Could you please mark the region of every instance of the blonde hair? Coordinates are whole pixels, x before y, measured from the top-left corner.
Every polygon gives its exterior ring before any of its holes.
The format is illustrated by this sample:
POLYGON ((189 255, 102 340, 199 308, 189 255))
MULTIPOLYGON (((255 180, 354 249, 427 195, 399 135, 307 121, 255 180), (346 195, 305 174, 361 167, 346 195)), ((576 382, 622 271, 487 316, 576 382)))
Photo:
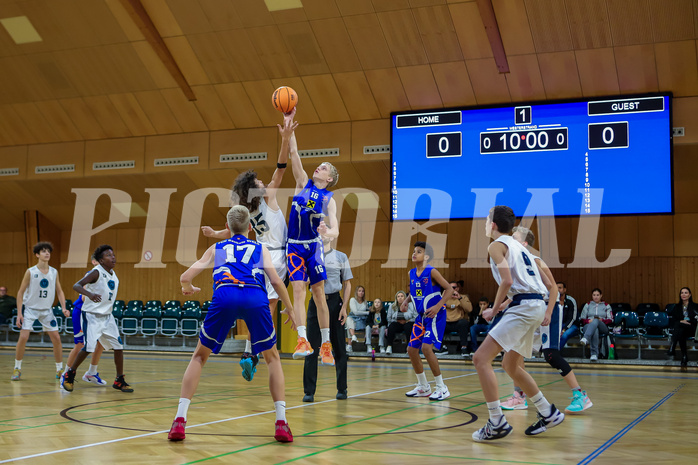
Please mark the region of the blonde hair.
POLYGON ((329 168, 330 174, 332 181, 328 183, 327 188, 330 188, 336 185, 338 181, 339 175, 337 168, 332 164, 329 162, 324 162, 320 165, 325 165, 329 168))
POLYGON ((250 220, 249 210, 245 206, 239 205, 231 207, 227 214, 227 223, 230 229, 233 234, 243 234, 248 231, 250 220))
POLYGON ((522 239, 531 247, 535 241, 535 236, 531 230, 527 228, 520 226, 512 228, 513 234, 519 234, 522 239))

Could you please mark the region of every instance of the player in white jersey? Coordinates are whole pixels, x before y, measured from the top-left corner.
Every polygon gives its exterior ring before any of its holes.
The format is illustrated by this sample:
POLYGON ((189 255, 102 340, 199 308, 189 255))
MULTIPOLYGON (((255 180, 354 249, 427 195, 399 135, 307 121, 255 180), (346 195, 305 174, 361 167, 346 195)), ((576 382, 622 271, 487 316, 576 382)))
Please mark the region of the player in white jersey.
MULTIPOLYGON (((284 115, 283 125, 277 125, 282 141, 276 169, 269 184, 265 185, 253 170, 248 170, 237 177, 233 185, 231 197, 231 206, 238 205, 244 205, 250 212, 250 223, 256 235, 256 240, 267 248, 270 254, 272 262, 280 278, 285 281, 287 277, 286 253, 287 227, 285 217, 279 206, 276 195, 286 169, 288 158, 290 140, 298 123, 293 121, 296 111, 295 107, 290 113, 284 115)), ((246 347, 241 359, 242 375, 247 381, 251 381, 254 375, 258 361, 258 356, 252 352, 250 339, 248 334, 246 347)), ((265 277, 267 294, 273 321, 279 297, 269 279, 265 277)), ((208 226, 203 226, 202 231, 205 236, 221 240, 230 238, 230 231, 226 229, 215 231, 208 226)))
POLYGON ((16 346, 15 366, 11 380, 18 381, 21 377, 21 367, 27 341, 35 320, 40 320, 44 332, 47 332, 53 345, 53 351, 56 364, 56 379, 60 378, 63 369, 62 362, 62 346, 58 332, 58 325, 52 310, 54 299, 57 295, 64 314, 67 318, 70 314, 66 307, 65 296, 61 287, 56 269, 49 266, 49 262, 53 248, 49 242, 39 242, 32 248, 37 260, 37 264, 26 271, 22 280, 17 297, 17 326, 22 329, 16 346))
MULTIPOLYGON (((562 315, 558 303, 558 292, 556 288, 551 294, 546 290, 545 301, 554 300, 556 303, 551 313, 547 312, 541 326, 534 336, 534 348, 542 354, 548 364, 559 372, 572 391, 571 404, 565 408, 565 413, 580 413, 593 406, 586 392, 582 390, 570 365, 562 356, 560 352, 560 337, 562 333, 562 315)), ((520 387, 514 386, 515 391, 511 398, 501 404, 503 410, 515 410, 526 409, 528 405, 524 394, 520 387)), ((532 253, 531 246, 535 241, 535 236, 530 229, 520 226, 513 228, 512 237, 532 253)), ((540 257, 532 255, 541 275, 545 274, 551 282, 556 282, 549 267, 540 257)), ((524 361, 521 357, 521 368, 524 368, 524 361)))
POLYGON ((92 256, 99 263, 96 267, 73 286, 73 290, 87 297, 82 308, 83 317, 83 329, 85 336, 85 346, 79 353, 75 361, 66 371, 61 384, 64 389, 69 392, 73 390, 76 371, 79 366, 95 349, 98 343, 106 350, 113 349, 117 375, 112 387, 123 392, 133 392, 132 388, 125 382, 123 368, 123 345, 116 322, 112 314, 114 302, 118 294, 119 281, 113 269, 116 263, 115 253, 110 245, 99 245, 92 256))
POLYGON ((538 411, 538 420, 524 432, 528 435, 537 435, 561 423, 565 415, 547 401, 534 380, 521 366, 521 358, 531 356, 534 333, 544 320, 547 309, 550 313, 556 302, 552 298, 546 309, 543 298, 546 291, 556 289, 556 284, 540 274, 532 256, 524 247, 510 236, 515 220, 514 212, 507 206, 496 206, 491 209, 486 222, 486 235, 494 240, 488 247, 493 275, 499 286, 492 309, 485 310, 483 317, 489 321, 501 311, 507 298, 511 299, 511 304, 497 325, 491 330, 473 357, 473 363, 476 367, 489 412, 489 418, 485 426, 473 433, 473 440, 480 442, 498 439, 507 436, 512 430, 502 412, 499 397, 497 379, 491 362, 502 350, 507 351, 501 363, 506 372, 534 403, 538 411))

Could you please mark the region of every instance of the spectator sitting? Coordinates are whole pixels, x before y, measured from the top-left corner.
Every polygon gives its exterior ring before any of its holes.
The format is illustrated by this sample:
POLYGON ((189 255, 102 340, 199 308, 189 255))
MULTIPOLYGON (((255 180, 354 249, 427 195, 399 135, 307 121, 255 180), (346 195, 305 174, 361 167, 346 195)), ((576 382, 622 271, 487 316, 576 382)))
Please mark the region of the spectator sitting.
POLYGON ((567 290, 565 282, 557 282, 557 285, 559 293, 559 305, 562 311, 563 318, 562 325, 562 334, 560 340, 560 351, 564 348, 568 339, 578 334, 581 326, 580 321, 580 317, 575 299, 567 295, 567 290))
POLYGON ((417 312, 413 302, 408 303, 407 311, 403 312, 401 306, 406 297, 405 291, 398 291, 395 295, 395 299, 388 311, 388 326, 386 344, 386 354, 392 354, 393 350, 393 342, 397 334, 404 333, 409 338, 411 334, 413 324, 417 315, 417 312))
POLYGON ((592 301, 585 304, 580 317, 582 323, 585 325, 583 329, 583 336, 580 342, 584 345, 589 344, 591 353, 590 361, 598 361, 599 345, 602 336, 606 336, 609 332, 607 325, 611 324, 613 320, 612 309, 606 302, 601 300, 602 296, 602 292, 598 287, 592 290, 592 301))
POLYGON ((687 349, 687 339, 694 333, 696 326, 696 318, 698 311, 698 305, 693 302, 691 290, 687 286, 680 289, 680 298, 678 303, 674 305, 671 315, 674 323, 674 327, 671 341, 671 345, 667 355, 674 356, 677 343, 679 344, 682 356, 681 363, 681 371, 687 371, 688 354, 687 349))
POLYGON ((16 301, 15 297, 7 295, 7 288, 3 285, 0 289, 0 324, 9 323, 11 319, 12 315, 12 311, 16 308, 16 301))
POLYGON ((490 305, 488 298, 484 296, 480 298, 478 303, 479 307, 478 309, 470 313, 471 323, 470 330, 471 340, 470 345, 471 351, 470 356, 474 355, 478 347, 477 337, 480 332, 488 332, 491 327, 485 318, 481 315, 490 305))
MULTIPOLYGON (((366 321, 369 315, 365 298, 365 288, 360 285, 355 289, 355 297, 351 297, 349 304, 350 308, 350 312, 346 320, 346 324, 347 330, 351 339, 347 345, 347 352, 352 352, 352 343, 358 341, 354 331, 364 330, 366 325, 366 321)), ((370 346, 370 335, 368 331, 366 333, 366 344, 370 346)))
POLYGON ((379 343, 380 353, 385 353, 385 330, 387 326, 387 312, 381 300, 377 298, 373 301, 373 305, 370 309, 366 325, 366 337, 367 353, 372 353, 371 336, 374 335, 379 335, 379 343))
MULTIPOLYGON (((450 285, 455 291, 452 299, 448 300, 446 303, 447 317, 444 335, 454 331, 458 333, 460 343, 461 355, 466 356, 469 352, 467 342, 470 325, 470 315, 472 311, 472 304, 467 295, 461 295, 457 289, 460 287, 456 282, 451 282, 450 285)), ((443 348, 447 353, 447 349, 444 344, 443 348)))

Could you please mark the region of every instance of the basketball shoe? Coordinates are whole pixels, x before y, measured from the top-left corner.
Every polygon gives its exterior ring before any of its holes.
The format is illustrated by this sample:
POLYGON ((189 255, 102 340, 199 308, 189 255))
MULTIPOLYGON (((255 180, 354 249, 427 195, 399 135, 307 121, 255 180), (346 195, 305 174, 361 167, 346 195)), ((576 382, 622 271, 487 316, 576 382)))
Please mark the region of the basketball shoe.
POLYGON ((408 397, 429 397, 432 391, 430 385, 424 386, 417 384, 415 388, 404 394, 408 397))
POLYGON ((500 439, 506 436, 514 429, 509 425, 504 416, 501 416, 498 426, 494 424, 490 418, 488 420, 484 427, 476 431, 472 434, 472 439, 478 442, 500 439))
POLYGON ((332 353, 332 346, 329 341, 323 343, 320 349, 321 365, 335 366, 335 360, 332 353))
POLYGON ((501 403, 502 410, 514 410, 527 409, 528 406, 525 394, 521 395, 518 391, 514 391, 514 395, 506 401, 501 403))
POLYGON ((57 370, 56 373, 56 379, 60 379, 63 373, 63 372, 62 368, 61 370, 57 370))
POLYGON ((242 369, 242 375, 244 379, 251 382, 253 378, 256 371, 256 367, 259 361, 258 356, 247 352, 242 353, 242 358, 239 363, 242 369))
POLYGON ((62 375, 61 383, 61 387, 68 392, 72 392, 74 387, 75 378, 76 372, 69 367, 62 375))
POLYGON ((308 341, 302 337, 298 337, 298 342, 293 354, 293 359, 297 359, 306 357, 306 356, 310 355, 314 352, 308 341))
POLYGON ((275 433, 274 437, 276 441, 284 443, 293 442, 293 437, 289 426, 287 422, 282 420, 277 420, 275 424, 275 433))
POLYGON ((101 379, 98 373, 97 373, 93 375, 86 373, 82 376, 82 380, 99 386, 104 386, 108 383, 107 382, 101 379))
POLYGON ((186 420, 182 417, 177 417, 173 422, 171 429, 168 435, 168 439, 171 441, 181 441, 185 439, 185 430, 186 420))
POLYGON ((450 392, 447 387, 448 386, 442 385, 444 386, 436 386, 435 390, 433 392, 429 397, 430 400, 441 401, 446 399, 450 396, 450 392))
POLYGON ((579 413, 593 406, 593 405, 585 391, 573 391, 573 395, 571 403, 568 407, 564 408, 566 413, 579 413))
POLYGON ((14 381, 19 381, 21 377, 21 370, 16 368, 15 368, 11 377, 11 380, 14 381))
POLYGON ((125 381, 124 375, 121 375, 116 378, 112 386, 115 389, 119 390, 123 392, 128 393, 134 392, 133 388, 131 388, 129 384, 125 381))
POLYGON ((540 412, 536 413, 539 419, 525 430, 525 435, 535 435, 540 434, 555 426, 560 425, 566 416, 561 412, 551 403, 551 413, 545 418, 540 412))

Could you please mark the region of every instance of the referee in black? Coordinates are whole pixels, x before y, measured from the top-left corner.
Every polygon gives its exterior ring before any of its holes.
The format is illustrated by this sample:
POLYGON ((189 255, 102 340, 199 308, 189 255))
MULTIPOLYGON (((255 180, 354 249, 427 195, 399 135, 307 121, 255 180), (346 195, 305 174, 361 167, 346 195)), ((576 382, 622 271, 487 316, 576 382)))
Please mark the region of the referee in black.
MULTIPOLYGON (((330 319, 330 339, 334 352, 337 383, 337 392, 336 399, 347 399, 347 356, 344 324, 347 316, 346 308, 351 296, 351 281, 353 277, 346 254, 331 248, 332 238, 322 237, 323 242, 327 277, 324 288, 330 319)), ((303 380, 304 390, 303 402, 314 402, 314 395, 316 390, 318 357, 321 341, 321 336, 317 314, 317 307, 312 297, 308 306, 307 320, 307 332, 308 340, 314 351, 311 355, 305 357, 303 380)))

